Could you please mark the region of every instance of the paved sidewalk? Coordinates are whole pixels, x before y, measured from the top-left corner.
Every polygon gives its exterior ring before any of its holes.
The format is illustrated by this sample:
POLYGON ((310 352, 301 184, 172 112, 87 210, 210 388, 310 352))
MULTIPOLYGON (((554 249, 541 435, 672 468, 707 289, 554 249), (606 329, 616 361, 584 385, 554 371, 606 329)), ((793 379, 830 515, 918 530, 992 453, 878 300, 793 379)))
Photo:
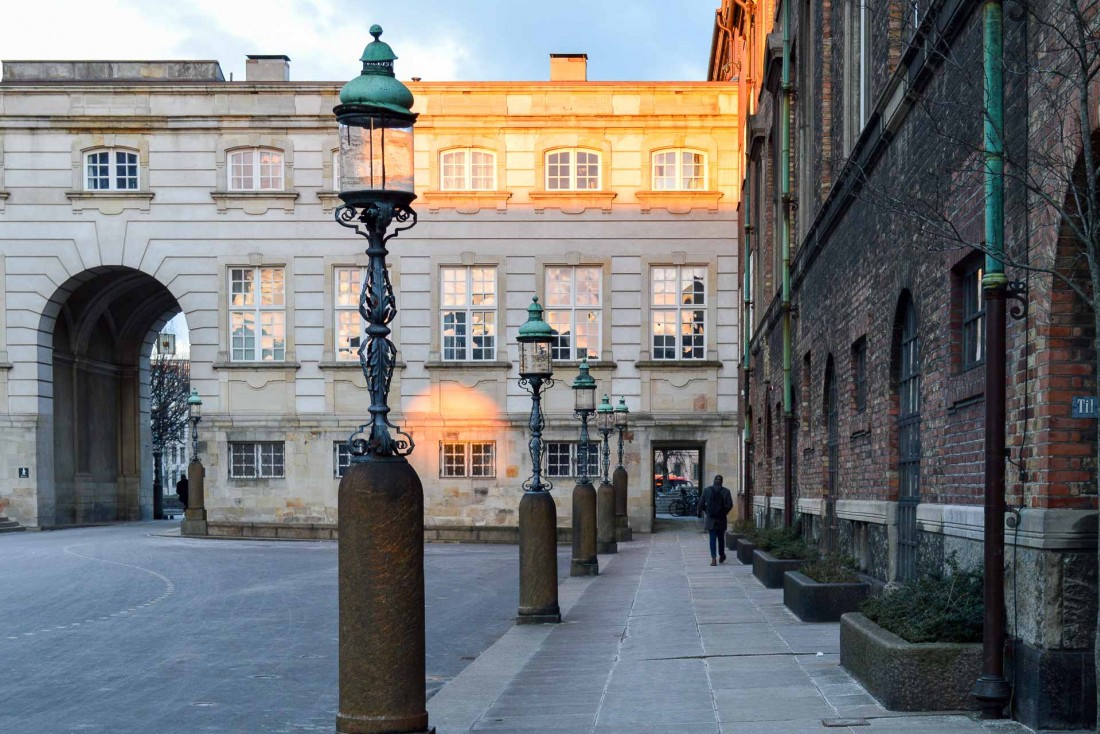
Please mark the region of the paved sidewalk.
POLYGON ((961 734, 987 732, 1022 734, 1031 730, 1012 722, 980 722, 967 715, 900 715, 884 710, 839 667, 839 625, 801 623, 782 605, 782 590, 766 590, 736 558, 717 568, 710 567, 705 538, 696 532, 661 532, 620 546, 619 554, 600 557, 601 576, 566 580, 559 589, 564 622, 558 625, 515 626, 428 702, 431 721, 440 734, 470 732, 688 734, 780 734, 892 732, 961 734))

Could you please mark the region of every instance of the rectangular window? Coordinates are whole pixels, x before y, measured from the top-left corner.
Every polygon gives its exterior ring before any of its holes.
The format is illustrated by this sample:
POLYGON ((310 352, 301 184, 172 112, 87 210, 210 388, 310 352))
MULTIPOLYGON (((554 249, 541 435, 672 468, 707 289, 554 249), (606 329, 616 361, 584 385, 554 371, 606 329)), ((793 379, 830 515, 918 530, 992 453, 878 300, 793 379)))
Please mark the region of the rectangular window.
POLYGON ((496 268, 477 266, 441 267, 441 337, 442 357, 444 361, 493 361, 496 357, 496 310, 497 306, 496 289, 496 268))
POLYGON ((440 157, 441 169, 441 186, 443 190, 491 190, 495 188, 495 156, 492 152, 470 149, 460 149, 443 152, 440 157))
POLYGON ((333 469, 334 477, 338 478, 343 477, 350 463, 351 455, 346 441, 337 441, 333 443, 333 469))
POLYGON ((138 169, 138 154, 129 151, 109 149, 88 153, 85 157, 85 171, 86 189, 90 191, 121 190, 139 190, 138 169))
POLYGON ((979 260, 964 271, 961 281, 962 309, 962 329, 963 371, 985 363, 985 304, 982 289, 983 268, 979 260))
POLYGON ((248 267, 244 268, 231 268, 229 272, 229 318, 231 361, 284 361, 286 344, 285 305, 285 276, 283 267, 248 267))
MULTIPOLYGON (((547 442, 546 447, 546 475, 550 477, 571 478, 579 476, 579 465, 578 454, 579 442, 547 442)), ((600 442, 590 442, 587 460, 587 476, 591 478, 599 476, 600 458, 599 460, 600 442)))
POLYGON ((239 479, 280 478, 285 476, 284 456, 285 446, 284 442, 231 442, 229 446, 230 450, 230 478, 239 479))
POLYGON ((865 336, 859 338, 852 346, 851 358, 852 362, 853 394, 856 412, 862 412, 866 409, 867 397, 867 341, 865 336))
POLYGON ((701 153, 685 150, 669 150, 655 153, 653 159, 652 185, 654 190, 703 190, 705 186, 705 156, 701 153))
POLYGON ((251 148, 233 151, 228 154, 229 180, 229 190, 234 191, 278 191, 283 189, 283 155, 280 151, 258 148, 251 148))
POLYGON ((548 324, 558 332, 552 345, 552 358, 556 360, 580 360, 586 356, 591 360, 598 360, 601 352, 602 312, 602 269, 597 267, 552 266, 545 270, 545 297, 546 309, 545 318, 548 324))
POLYGON ((363 270, 358 267, 337 267, 334 271, 334 338, 335 355, 337 360, 358 360, 358 352, 364 333, 364 322, 358 311, 363 270))
POLYGON ((551 190, 596 190, 600 188, 600 158, 598 153, 590 151, 568 149, 551 152, 546 155, 546 189, 551 190))
POLYGON ((651 297, 652 341, 653 358, 657 360, 703 360, 706 355, 706 289, 707 269, 703 267, 679 266, 661 266, 652 268, 651 297))
POLYGON ((495 442, 440 442, 440 477, 475 478, 492 478, 496 476, 495 467, 495 442))

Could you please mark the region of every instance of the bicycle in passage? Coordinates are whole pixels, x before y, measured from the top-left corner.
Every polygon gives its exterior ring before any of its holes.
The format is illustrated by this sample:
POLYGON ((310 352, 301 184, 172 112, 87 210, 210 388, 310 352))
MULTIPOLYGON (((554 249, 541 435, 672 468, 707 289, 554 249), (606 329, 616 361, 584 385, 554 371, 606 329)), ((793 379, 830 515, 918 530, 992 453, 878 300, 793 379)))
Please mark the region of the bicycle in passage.
POLYGON ((669 512, 672 516, 683 517, 696 515, 699 499, 699 493, 697 489, 693 488, 689 489, 681 488, 680 493, 680 497, 672 501, 669 506, 669 512))

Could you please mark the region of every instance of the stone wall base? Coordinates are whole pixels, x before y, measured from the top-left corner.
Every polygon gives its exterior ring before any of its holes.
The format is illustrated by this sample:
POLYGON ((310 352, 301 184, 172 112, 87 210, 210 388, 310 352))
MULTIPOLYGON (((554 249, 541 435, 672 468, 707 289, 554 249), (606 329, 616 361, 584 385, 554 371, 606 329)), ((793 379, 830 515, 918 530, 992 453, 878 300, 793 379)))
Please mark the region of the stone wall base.
POLYGON ((1013 658, 1005 661, 1006 674, 1011 678, 1015 674, 1014 718, 1036 730, 1094 729, 1096 722, 1096 682, 1094 656, 1091 650, 1046 650, 1018 641, 1011 648, 1013 658))
MULTIPOLYGON (((206 523, 206 535, 211 537, 265 539, 270 538, 304 540, 338 540, 337 526, 333 524, 248 523, 219 521, 206 523)), ((439 527, 424 527, 424 542, 452 542, 498 544, 519 544, 518 526, 443 526, 439 527)), ((558 545, 570 545, 572 540, 572 529, 558 527, 557 532, 558 545)))

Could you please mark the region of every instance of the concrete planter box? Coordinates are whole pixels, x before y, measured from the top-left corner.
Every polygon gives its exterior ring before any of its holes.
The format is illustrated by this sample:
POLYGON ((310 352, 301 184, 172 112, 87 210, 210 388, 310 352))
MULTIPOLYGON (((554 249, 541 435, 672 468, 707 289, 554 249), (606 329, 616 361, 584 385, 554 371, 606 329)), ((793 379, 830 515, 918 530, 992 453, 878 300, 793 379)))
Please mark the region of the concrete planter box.
POLYGON ((870 584, 866 582, 844 583, 820 583, 797 571, 787 571, 784 576, 783 586, 784 592, 784 603, 802 622, 838 622, 843 614, 857 611, 861 602, 866 599, 870 591, 870 584))
POLYGON ((969 694, 982 669, 982 645, 978 643, 910 643, 882 628, 859 613, 847 613, 842 616, 840 627, 840 664, 887 709, 898 711, 936 711, 977 709, 977 702, 969 694))
POLYGON ((796 571, 809 561, 797 559, 792 560, 778 559, 761 550, 755 550, 752 555, 753 575, 767 588, 775 589, 784 587, 784 574, 788 571, 796 571))
POLYGON ((737 557, 740 562, 745 565, 752 565, 752 558, 755 548, 754 544, 743 538, 737 542, 737 557))
POLYGON ((741 538, 746 537, 742 534, 731 531, 727 531, 725 537, 725 545, 728 550, 733 551, 736 549, 736 544, 741 538))

